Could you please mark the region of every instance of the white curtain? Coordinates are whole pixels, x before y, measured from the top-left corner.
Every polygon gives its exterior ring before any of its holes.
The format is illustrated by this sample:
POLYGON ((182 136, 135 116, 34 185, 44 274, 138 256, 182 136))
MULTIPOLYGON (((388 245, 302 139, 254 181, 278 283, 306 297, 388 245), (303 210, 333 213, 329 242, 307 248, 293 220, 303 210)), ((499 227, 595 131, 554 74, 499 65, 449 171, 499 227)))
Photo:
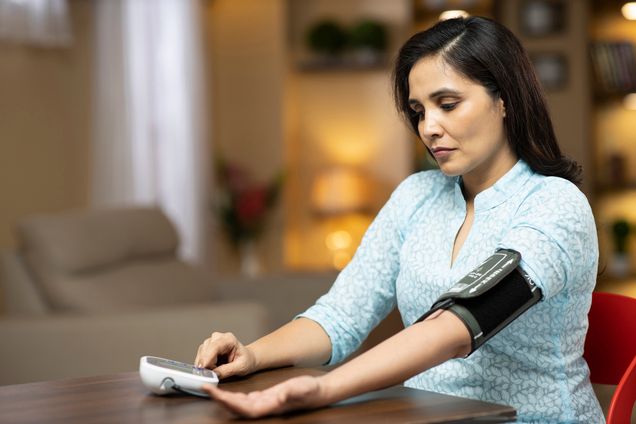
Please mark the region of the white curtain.
POLYGON ((0 0, 0 39, 46 47, 66 47, 70 45, 72 37, 67 1, 63 0, 0 0))
POLYGON ((95 121, 92 204, 97 207, 141 204, 160 206, 176 225, 180 233, 182 257, 195 261, 203 260, 205 240, 205 200, 207 173, 207 152, 205 140, 205 115, 199 20, 199 2, 195 0, 110 0, 97 2, 97 44, 95 121))

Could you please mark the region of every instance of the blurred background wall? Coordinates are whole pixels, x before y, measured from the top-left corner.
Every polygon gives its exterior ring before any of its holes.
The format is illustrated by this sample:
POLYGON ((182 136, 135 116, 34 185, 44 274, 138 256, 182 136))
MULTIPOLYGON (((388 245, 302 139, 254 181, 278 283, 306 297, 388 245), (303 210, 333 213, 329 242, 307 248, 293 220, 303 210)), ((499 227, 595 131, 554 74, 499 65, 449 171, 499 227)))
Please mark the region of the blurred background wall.
POLYGON ((36 212, 47 212, 86 207, 89 195, 90 153, 92 130, 92 87, 94 26, 93 5, 88 1, 75 1, 70 4, 70 19, 74 34, 72 46, 64 48, 47 48, 6 41, 0 43, 0 248, 11 248, 15 246, 12 228, 22 216, 36 212))

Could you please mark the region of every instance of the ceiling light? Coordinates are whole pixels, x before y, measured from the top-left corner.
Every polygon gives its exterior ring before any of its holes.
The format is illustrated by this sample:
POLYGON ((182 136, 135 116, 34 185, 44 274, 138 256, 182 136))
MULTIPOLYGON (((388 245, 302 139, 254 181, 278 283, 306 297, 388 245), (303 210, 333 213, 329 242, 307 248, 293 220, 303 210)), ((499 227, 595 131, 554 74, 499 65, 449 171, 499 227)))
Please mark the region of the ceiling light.
POLYGON ((439 19, 440 21, 445 20, 456 18, 465 18, 469 16, 469 14, 464 10, 446 10, 440 14, 439 19))
POLYGON ((636 20, 636 2, 628 2, 622 6, 621 11, 624 17, 629 20, 636 20))

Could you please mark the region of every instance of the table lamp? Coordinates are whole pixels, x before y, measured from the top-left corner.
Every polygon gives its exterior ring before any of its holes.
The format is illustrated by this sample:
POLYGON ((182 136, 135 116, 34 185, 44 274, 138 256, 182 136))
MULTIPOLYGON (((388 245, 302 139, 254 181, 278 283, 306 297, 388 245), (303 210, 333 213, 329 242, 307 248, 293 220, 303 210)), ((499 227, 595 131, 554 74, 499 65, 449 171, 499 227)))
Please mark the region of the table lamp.
POLYGON ((342 269, 351 259, 353 252, 353 238, 351 232, 347 225, 347 217, 368 212, 370 208, 369 181, 362 172, 354 168, 342 166, 325 169, 318 173, 313 183, 311 195, 312 211, 328 223, 328 230, 325 239, 325 244, 331 255, 333 266, 337 269, 342 269))
POLYGON ((330 168, 319 172, 313 183, 311 198, 312 208, 314 212, 320 215, 339 215, 358 212, 363 212, 369 208, 370 204, 369 200, 368 179, 359 171, 353 168, 343 166, 330 168))

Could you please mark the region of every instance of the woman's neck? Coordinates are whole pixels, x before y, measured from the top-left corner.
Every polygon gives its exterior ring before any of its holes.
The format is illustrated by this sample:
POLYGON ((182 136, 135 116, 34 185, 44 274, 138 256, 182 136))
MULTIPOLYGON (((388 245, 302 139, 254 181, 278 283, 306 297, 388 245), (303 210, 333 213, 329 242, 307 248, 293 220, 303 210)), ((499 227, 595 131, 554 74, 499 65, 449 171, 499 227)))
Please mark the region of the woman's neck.
POLYGON ((472 201, 481 192, 487 189, 493 185, 510 170, 514 167, 518 160, 516 155, 511 154, 509 155, 503 155, 492 161, 488 165, 482 164, 483 170, 478 168, 462 176, 463 185, 462 189, 464 196, 467 201, 472 201))

